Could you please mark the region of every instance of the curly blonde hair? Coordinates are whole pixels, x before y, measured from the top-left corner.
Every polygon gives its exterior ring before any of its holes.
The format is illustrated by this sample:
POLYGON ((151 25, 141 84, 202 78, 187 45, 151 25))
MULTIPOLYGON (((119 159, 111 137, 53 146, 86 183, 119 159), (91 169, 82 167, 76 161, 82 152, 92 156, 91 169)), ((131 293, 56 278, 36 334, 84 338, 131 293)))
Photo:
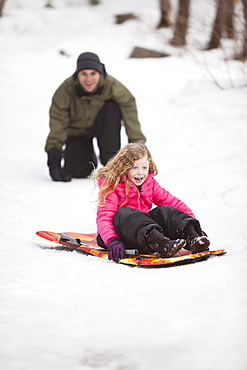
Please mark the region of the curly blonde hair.
MULTIPOLYGON (((129 143, 124 147, 111 159, 110 159, 106 165, 98 170, 95 176, 95 179, 103 178, 104 180, 100 189, 98 196, 98 205, 104 205, 106 201, 106 197, 115 190, 122 177, 134 166, 134 162, 146 156, 149 162, 149 173, 154 173, 155 176, 158 172, 157 168, 147 147, 142 140, 137 142, 129 143)), ((126 195, 125 202, 120 206, 123 206, 127 201, 130 185, 130 181, 127 179, 125 187, 126 195)))

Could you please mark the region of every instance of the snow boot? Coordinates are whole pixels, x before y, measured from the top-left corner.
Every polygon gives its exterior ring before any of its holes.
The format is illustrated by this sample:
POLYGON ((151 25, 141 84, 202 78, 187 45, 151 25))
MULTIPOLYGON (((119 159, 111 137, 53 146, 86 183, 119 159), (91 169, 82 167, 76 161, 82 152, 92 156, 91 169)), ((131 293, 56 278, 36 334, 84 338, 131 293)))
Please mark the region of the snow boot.
POLYGON ((192 238, 187 239, 186 248, 192 252, 192 254, 209 250, 210 241, 208 237, 204 236, 197 236, 199 237, 192 238))
POLYGON ((153 228, 150 232, 150 233, 146 235, 146 243, 149 248, 158 254, 159 257, 164 258, 169 258, 175 255, 179 250, 185 246, 186 242, 184 239, 171 240, 163 235, 162 233, 157 230, 157 229, 153 228))
POLYGON ((186 228, 185 232, 187 232, 187 237, 186 244, 185 248, 191 251, 193 253, 192 254, 204 251, 209 250, 210 241, 206 235, 200 235, 196 232, 194 223, 189 223, 186 228))

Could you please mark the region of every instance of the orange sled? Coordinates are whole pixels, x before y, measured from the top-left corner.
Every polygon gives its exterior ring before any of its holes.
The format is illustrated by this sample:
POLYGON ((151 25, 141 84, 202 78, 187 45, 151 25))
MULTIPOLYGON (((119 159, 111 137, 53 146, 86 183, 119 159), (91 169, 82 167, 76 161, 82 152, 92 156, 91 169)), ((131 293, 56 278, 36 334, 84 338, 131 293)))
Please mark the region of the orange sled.
MULTIPOLYGON (((220 256, 226 253, 224 249, 219 249, 219 250, 200 252, 192 255, 187 249, 181 249, 173 258, 158 258, 155 254, 148 255, 138 254, 137 250, 126 250, 126 257, 120 260, 120 264, 136 267, 148 268, 169 267, 193 263, 205 260, 213 256, 220 256)), ((95 256, 108 260, 108 252, 99 246, 98 245, 96 239, 97 233, 86 234, 71 232, 57 233, 49 231, 37 231, 36 234, 43 238, 58 244, 56 247, 48 247, 46 248, 61 250, 76 251, 86 255, 95 256)))

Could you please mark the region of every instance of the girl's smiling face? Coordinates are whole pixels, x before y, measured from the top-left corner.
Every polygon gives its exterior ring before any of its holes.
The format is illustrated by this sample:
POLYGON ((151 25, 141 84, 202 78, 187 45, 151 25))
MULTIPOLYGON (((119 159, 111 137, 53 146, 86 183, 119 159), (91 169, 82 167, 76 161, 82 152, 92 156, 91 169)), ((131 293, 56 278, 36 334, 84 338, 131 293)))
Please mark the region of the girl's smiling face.
POLYGON ((145 156, 134 162, 133 167, 129 170, 127 172, 127 177, 134 185, 139 186, 143 184, 147 177, 149 173, 149 159, 148 161, 146 154, 145 156))

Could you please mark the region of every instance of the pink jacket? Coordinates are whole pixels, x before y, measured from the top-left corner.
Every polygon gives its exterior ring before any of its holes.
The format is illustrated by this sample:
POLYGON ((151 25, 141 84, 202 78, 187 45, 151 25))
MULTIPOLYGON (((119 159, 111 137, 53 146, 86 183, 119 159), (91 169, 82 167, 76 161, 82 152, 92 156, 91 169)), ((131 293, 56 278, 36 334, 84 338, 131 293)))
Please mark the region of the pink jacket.
MULTIPOLYGON (((137 209, 146 213, 150 211, 153 205, 159 206, 162 205, 169 205, 195 218, 193 212, 180 200, 161 187, 153 177, 153 173, 150 173, 141 187, 141 191, 139 191, 135 185, 131 184, 127 203, 122 207, 137 209)), ((125 199, 125 190, 126 176, 123 176, 122 180, 114 191, 107 196, 105 206, 98 206, 97 211, 97 231, 107 246, 111 238, 119 237, 115 230, 113 224, 114 215, 125 199)), ((98 184, 100 187, 104 179, 100 178, 98 184)))

